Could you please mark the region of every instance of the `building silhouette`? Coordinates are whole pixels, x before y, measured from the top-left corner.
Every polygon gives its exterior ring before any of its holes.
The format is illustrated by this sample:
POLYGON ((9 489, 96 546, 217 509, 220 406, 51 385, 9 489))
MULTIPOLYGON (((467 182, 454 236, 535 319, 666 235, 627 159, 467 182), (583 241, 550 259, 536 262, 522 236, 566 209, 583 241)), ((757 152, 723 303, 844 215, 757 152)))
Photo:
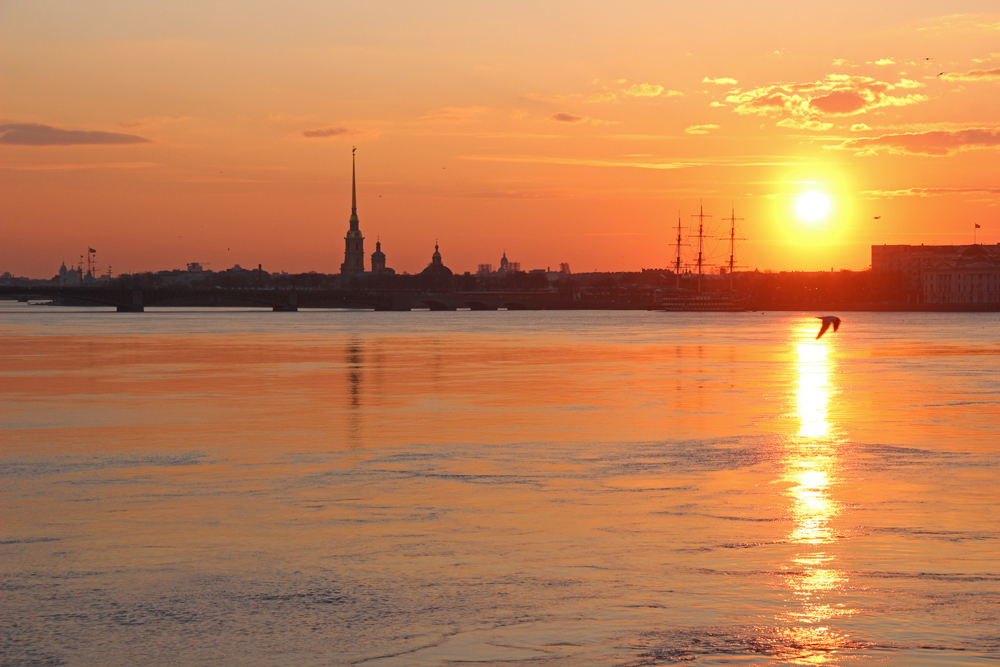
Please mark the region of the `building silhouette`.
POLYGON ((500 261, 499 268, 497 271, 497 276, 503 276, 507 275, 510 270, 509 267, 509 263, 504 250, 502 257, 500 261))
POLYGON ((959 303, 1000 303, 1000 244, 993 246, 975 244, 971 245, 890 245, 872 246, 872 273, 880 282, 893 277, 900 279, 908 303, 954 304, 959 303))
POLYGON ((364 238, 359 228, 359 219, 357 213, 356 182, 356 172, 354 152, 356 147, 352 151, 352 211, 349 222, 350 227, 345 238, 345 259, 341 266, 341 276, 351 276, 364 272, 364 238))
POLYGON ((440 255, 438 244, 436 243, 431 263, 422 271, 420 275, 430 278, 449 278, 454 274, 449 268, 443 265, 441 254, 440 255))
POLYGON ((376 276, 385 273, 394 273, 391 269, 387 270, 385 265, 386 261, 386 256, 381 250, 381 244, 379 240, 376 241, 376 249, 371 256, 371 273, 376 276))

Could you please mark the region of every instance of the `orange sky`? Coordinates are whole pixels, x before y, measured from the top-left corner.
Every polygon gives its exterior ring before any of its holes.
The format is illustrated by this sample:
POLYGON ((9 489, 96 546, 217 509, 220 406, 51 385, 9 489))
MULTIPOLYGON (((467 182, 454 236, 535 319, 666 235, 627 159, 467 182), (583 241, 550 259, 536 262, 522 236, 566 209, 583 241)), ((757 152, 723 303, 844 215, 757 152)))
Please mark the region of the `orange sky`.
MULTIPOLYGON (((152 9, 143 3, 7 1, 0 5, 0 272, 48 278, 92 245, 114 273, 173 268, 198 260, 219 271, 236 263, 273 270, 339 272, 350 211, 350 147, 358 145, 359 214, 369 254, 380 236, 390 267, 412 273, 426 266, 438 238, 445 263, 458 272, 507 256, 529 270, 568 262, 575 272, 669 266, 679 209, 687 226, 702 197, 716 235, 733 205, 741 222, 740 264, 763 269, 866 268, 874 243, 970 243, 976 222, 981 243, 1000 243, 1000 14, 995 1, 875 3, 727 2, 536 2, 499 3, 170 2, 152 9), (795 213, 795 196, 814 189, 831 197, 831 214, 809 224, 795 213)), ((708 246, 721 262, 723 247, 708 246)))

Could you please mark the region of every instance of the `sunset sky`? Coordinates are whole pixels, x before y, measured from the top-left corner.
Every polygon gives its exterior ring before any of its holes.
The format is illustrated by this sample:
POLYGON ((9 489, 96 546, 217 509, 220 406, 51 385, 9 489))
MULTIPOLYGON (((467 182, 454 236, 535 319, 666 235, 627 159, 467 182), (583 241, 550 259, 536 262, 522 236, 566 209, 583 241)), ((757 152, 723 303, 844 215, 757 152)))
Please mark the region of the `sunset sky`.
MULTIPOLYGON (((178 268, 197 260, 218 271, 236 264, 273 271, 339 271, 350 212, 351 146, 357 145, 359 213, 368 256, 380 237, 389 267, 413 273, 427 265, 437 238, 446 265, 461 273, 506 255, 527 270, 569 264, 574 272, 665 267, 672 263, 678 213, 687 227, 703 198, 711 235, 727 234, 731 206, 740 221, 738 264, 763 270, 865 269, 872 244, 971 243, 976 222, 981 243, 1000 243, 1000 7, 995 0, 974 2, 528 2, 172 2, 171 3, 3 1, 0 9, 0 272, 47 278, 92 246, 114 273, 178 268), (796 210, 797 197, 811 191, 828 197, 830 212, 809 222, 796 210)), ((707 245, 717 264, 728 251, 715 239, 707 245)))

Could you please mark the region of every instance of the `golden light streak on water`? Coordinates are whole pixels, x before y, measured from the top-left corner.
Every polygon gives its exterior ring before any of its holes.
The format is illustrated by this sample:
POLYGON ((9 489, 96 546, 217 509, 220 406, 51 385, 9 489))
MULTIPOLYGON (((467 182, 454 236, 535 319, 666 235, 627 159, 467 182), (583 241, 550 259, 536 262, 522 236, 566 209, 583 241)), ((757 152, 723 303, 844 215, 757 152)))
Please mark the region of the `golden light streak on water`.
POLYGON ((829 363, 827 357, 827 346, 820 340, 798 344, 798 380, 796 392, 797 409, 801 425, 798 435, 810 438, 819 438, 829 434, 828 412, 829 390, 829 363))
MULTIPOLYGON (((783 481, 788 484, 787 495, 791 502, 792 527, 787 536, 789 542, 802 545, 803 549, 789 563, 786 584, 791 590, 794 607, 778 617, 788 625, 789 643, 800 650, 785 656, 790 664, 821 665, 836 659, 837 649, 845 646, 849 640, 842 634, 831 631, 827 623, 832 619, 853 613, 835 600, 848 582, 847 576, 836 565, 836 558, 829 551, 839 538, 831 524, 841 512, 841 506, 832 495, 840 466, 837 439, 829 437, 837 429, 830 423, 829 406, 833 392, 829 354, 829 341, 821 339, 796 343, 797 381, 792 399, 800 424, 797 436, 790 442, 785 454, 783 481)), ((812 338, 817 330, 811 318, 794 325, 792 339, 812 338)))

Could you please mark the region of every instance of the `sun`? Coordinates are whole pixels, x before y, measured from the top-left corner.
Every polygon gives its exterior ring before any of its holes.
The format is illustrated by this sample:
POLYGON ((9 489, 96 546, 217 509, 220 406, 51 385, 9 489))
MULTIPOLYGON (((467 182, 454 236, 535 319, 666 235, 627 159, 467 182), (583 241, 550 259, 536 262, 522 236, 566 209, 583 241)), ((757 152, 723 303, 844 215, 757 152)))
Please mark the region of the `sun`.
POLYGON ((811 222, 817 221, 825 217, 828 213, 830 209, 830 199, 825 195, 818 192, 808 192, 799 196, 796 202, 796 209, 798 214, 804 219, 811 222))

